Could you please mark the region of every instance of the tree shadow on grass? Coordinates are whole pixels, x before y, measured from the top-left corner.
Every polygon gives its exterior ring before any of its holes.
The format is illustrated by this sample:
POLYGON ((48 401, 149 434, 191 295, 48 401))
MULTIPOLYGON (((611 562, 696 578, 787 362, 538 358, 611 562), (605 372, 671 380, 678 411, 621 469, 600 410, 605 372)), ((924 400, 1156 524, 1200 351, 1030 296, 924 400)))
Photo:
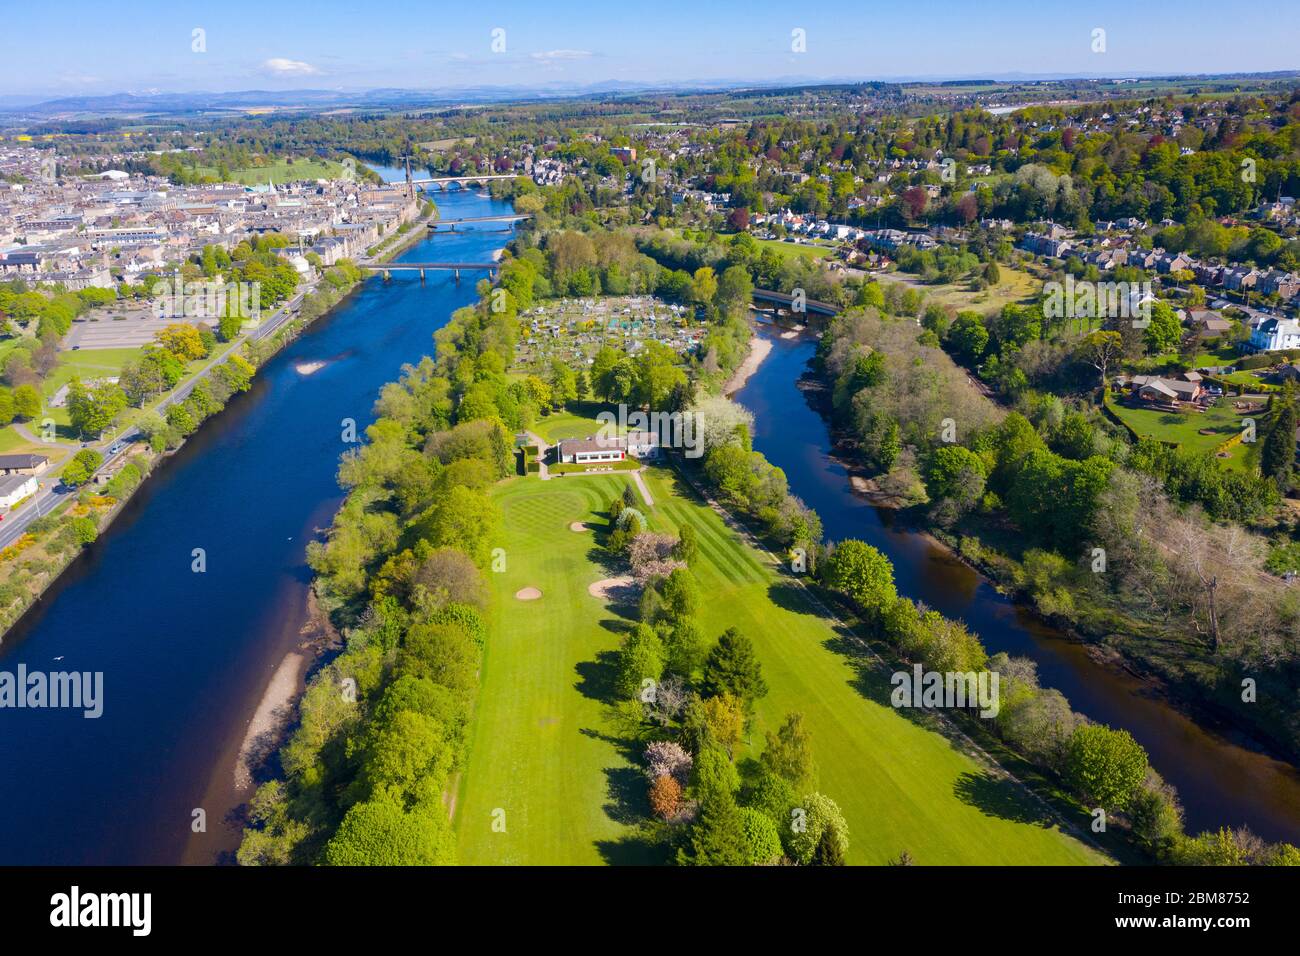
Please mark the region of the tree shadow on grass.
POLYGON ((973 772, 967 771, 959 776, 954 785, 953 792, 962 802, 977 808, 986 815, 1021 823, 1033 824, 1044 827, 1052 827, 1053 821, 1044 809, 1029 797, 1021 786, 1010 778, 997 776, 987 772, 973 772))
POLYGON ((769 599, 783 609, 796 613, 821 617, 821 613, 811 601, 808 595, 799 585, 787 580, 778 580, 771 583, 768 588, 769 599))
POLYGON ((618 653, 612 649, 598 653, 594 661, 580 661, 575 667, 578 677, 574 685, 575 689, 586 698, 599 701, 607 701, 616 697, 615 684, 618 666, 618 653))

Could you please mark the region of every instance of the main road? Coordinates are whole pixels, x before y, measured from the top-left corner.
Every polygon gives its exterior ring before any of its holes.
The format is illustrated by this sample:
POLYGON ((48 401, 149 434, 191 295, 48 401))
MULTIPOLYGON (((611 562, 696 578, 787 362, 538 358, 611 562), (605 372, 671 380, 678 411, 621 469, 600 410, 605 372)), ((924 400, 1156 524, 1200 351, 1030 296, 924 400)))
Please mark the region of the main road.
MULTIPOLYGON (((304 297, 316 287, 314 283, 304 287, 284 303, 264 322, 243 336, 161 400, 153 409, 162 415, 173 405, 186 399, 199 382, 230 357, 243 342, 261 340, 270 336, 296 314, 304 297)), ((0 517, 0 550, 11 545, 21 537, 32 522, 54 510, 77 491, 52 478, 41 483, 36 494, 29 497, 18 507, 0 517)), ((97 441, 83 443, 81 447, 99 451, 105 457, 97 471, 105 469, 119 457, 129 453, 130 445, 142 437, 138 428, 131 426, 119 434, 111 433, 97 441), (111 448, 119 449, 110 455, 111 448)))

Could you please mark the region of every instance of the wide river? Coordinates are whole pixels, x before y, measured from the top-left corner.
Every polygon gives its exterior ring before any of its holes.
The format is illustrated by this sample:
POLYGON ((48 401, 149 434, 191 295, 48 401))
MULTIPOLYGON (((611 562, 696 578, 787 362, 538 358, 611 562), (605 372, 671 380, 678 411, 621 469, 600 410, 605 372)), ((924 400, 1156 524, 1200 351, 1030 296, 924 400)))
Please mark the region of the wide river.
MULTIPOLYGON (((335 482, 344 418, 366 425, 379 388, 433 348, 431 337, 456 308, 473 301, 475 278, 432 273, 423 286, 414 274, 397 273, 387 284, 376 277, 267 364, 252 386, 157 470, 103 537, 86 552, 0 645, 0 668, 103 672, 104 715, 90 720, 73 711, 0 710, 0 864, 140 864, 227 861, 238 837, 227 816, 248 794, 233 790, 233 757, 277 665, 301 642, 309 579, 303 548, 329 521, 342 498, 335 482), (194 548, 206 549, 206 573, 190 570, 194 548), (194 810, 206 811, 207 834, 191 833, 194 810)), ((1037 659, 1044 683, 1061 689, 1079 711, 1133 731, 1181 794, 1192 829, 1246 822, 1264 836, 1300 840, 1300 778, 1292 768, 1202 730, 1160 701, 1143 695, 1137 682, 1097 666, 1078 648, 1009 603, 977 575, 920 536, 891 528, 888 516, 852 493, 844 469, 830 458, 828 429, 795 386, 814 348, 811 340, 775 340, 773 352, 738 396, 757 416, 756 446, 786 471, 793 489, 820 513, 831 537, 859 536, 881 547, 894 562, 901 591, 969 624, 990 646, 1037 659)), ((398 258, 410 261, 483 261, 505 242, 498 225, 422 241, 398 258)), ((444 219, 510 211, 508 207, 472 192, 435 194, 444 219)))
MULTIPOLYGON (((424 286, 415 273, 395 273, 389 283, 375 276, 331 314, 319 320, 261 370, 252 389, 208 423, 149 479, 115 522, 0 644, 0 669, 96 671, 104 673, 103 716, 86 720, 79 711, 0 709, 0 864, 138 864, 212 861, 235 845, 237 834, 224 820, 240 799, 233 791, 232 757, 272 675, 307 619, 304 545, 328 524, 342 497, 335 480, 346 417, 364 429, 381 385, 399 376, 402 365, 434 351, 432 336, 456 308, 472 302, 478 275, 431 272, 424 286), (208 832, 190 842, 193 810, 206 810, 208 832), (190 570, 194 548, 206 549, 206 573, 190 570)), ((399 257, 408 261, 485 261, 506 241, 499 224, 485 224, 477 231, 428 238, 399 257)), ((509 212, 510 206, 469 191, 434 194, 444 219, 509 212)))
POLYGON ((783 339, 764 329, 759 332, 774 344, 771 353, 735 397, 756 415, 754 446, 785 471, 792 491, 819 513, 829 539, 853 537, 866 540, 884 552, 894 564, 899 592, 952 617, 964 620, 991 652, 1002 651, 1036 660, 1041 684, 1061 690, 1075 709, 1093 719, 1129 730, 1150 753, 1153 765, 1180 793, 1189 832, 1246 823, 1259 835, 1300 844, 1300 775, 1294 767, 1202 728, 1157 697, 1147 693, 1141 681, 1093 662, 1084 648, 999 594, 988 581, 926 537, 893 525, 893 512, 874 506, 852 489, 846 469, 828 454, 833 446, 825 421, 796 386, 817 346, 813 338, 783 339))

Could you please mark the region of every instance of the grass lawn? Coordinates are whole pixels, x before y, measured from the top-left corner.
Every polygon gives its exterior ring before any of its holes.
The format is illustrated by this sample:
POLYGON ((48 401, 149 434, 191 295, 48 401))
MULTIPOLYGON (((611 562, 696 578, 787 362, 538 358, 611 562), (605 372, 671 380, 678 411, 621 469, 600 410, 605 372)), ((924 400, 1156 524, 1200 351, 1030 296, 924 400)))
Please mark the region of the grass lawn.
MULTIPOLYGON (((1118 403, 1111 406, 1116 413, 1142 437, 1151 437, 1161 441, 1176 442, 1181 446, 1200 451, 1211 451, 1225 440, 1242 431, 1242 417, 1233 410, 1230 400, 1222 398, 1204 413, 1178 413, 1145 408, 1137 408, 1118 403), (1212 431, 1207 435, 1200 434, 1201 430, 1212 431)), ((1249 458, 1241 444, 1230 448, 1230 457, 1219 460, 1232 467, 1245 467, 1249 458)))
POLYGON ((968 280, 956 283, 926 284, 917 275, 901 272, 874 273, 872 277, 882 283, 900 283, 912 286, 925 294, 927 303, 935 303, 958 310, 974 310, 983 313, 996 312, 1007 304, 1031 301, 1041 292, 1042 282, 1030 273, 999 263, 1000 279, 998 284, 982 291, 972 291, 968 280))
POLYGON ((84 382, 97 378, 118 376, 123 365, 140 355, 141 349, 133 347, 122 348, 66 350, 59 353, 58 364, 42 384, 44 393, 47 397, 54 394, 58 389, 75 377, 80 377, 84 382))
MULTIPOLYGON (((455 815, 462 864, 578 864, 662 862, 659 847, 643 842, 637 824, 647 814, 645 781, 639 768, 640 745, 625 736, 608 705, 613 653, 633 618, 588 593, 588 584, 623 571, 608 565, 594 533, 570 531, 573 521, 604 522, 598 515, 630 479, 617 475, 511 479, 493 492, 503 509, 507 570, 492 577, 494 610, 468 766, 462 778, 455 815), (513 596, 525 586, 541 589, 541 599, 522 603, 513 596), (493 810, 505 810, 506 832, 492 831, 493 810)), ((652 527, 671 534, 688 522, 700 533, 700 559, 696 570, 704 596, 701 624, 711 636, 734 624, 754 640, 771 691, 759 704, 744 758, 761 750, 763 735, 793 710, 803 711, 820 771, 818 788, 841 804, 851 830, 851 863, 883 864, 906 848, 919 864, 999 863, 1078 864, 1102 862, 1101 857, 1048 823, 1017 786, 999 782, 962 749, 887 704, 888 680, 855 659, 855 652, 767 556, 748 548, 714 513, 688 495, 669 471, 653 468, 645 474, 657 506, 647 509, 652 527)))
POLYGON ((583 438, 595 435, 603 425, 595 417, 602 407, 597 403, 584 403, 580 411, 563 410, 537 419, 531 430, 552 444, 562 439, 575 438, 583 438))
MULTIPOLYGON (((0 428, 0 454, 38 454, 45 455, 50 458, 52 463, 58 463, 64 457, 71 454, 74 449, 65 446, 61 447, 53 445, 30 442, 11 425, 0 428)), ((35 434, 39 431, 39 424, 28 423, 27 428, 35 434)))
POLYGON ((805 242, 799 243, 765 239, 755 239, 756 243, 761 247, 775 249, 778 253, 790 255, 800 255, 812 258, 827 258, 835 255, 837 251, 836 247, 814 244, 805 242))
MULTIPOLYGON (((341 163, 299 159, 290 164, 282 158, 269 166, 239 168, 230 170, 230 180, 248 186, 265 184, 269 179, 276 184, 302 180, 341 178, 343 168, 341 163)), ((201 166, 197 169, 202 174, 214 177, 218 175, 217 167, 201 166)))

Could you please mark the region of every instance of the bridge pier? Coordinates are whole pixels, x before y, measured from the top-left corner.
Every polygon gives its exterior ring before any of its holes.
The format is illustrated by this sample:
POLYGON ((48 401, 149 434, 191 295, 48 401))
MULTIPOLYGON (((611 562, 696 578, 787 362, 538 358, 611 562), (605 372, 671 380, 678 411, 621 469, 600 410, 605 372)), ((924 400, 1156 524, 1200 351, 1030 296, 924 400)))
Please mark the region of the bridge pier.
POLYGON ((385 282, 390 281, 391 277, 391 272, 387 269, 383 269, 383 278, 385 282))
POLYGON ((420 268, 419 272, 421 284, 425 283, 426 276, 426 272, 424 268, 420 268))
POLYGON ((460 280, 460 271, 458 268, 454 270, 454 279, 458 284, 460 280))

